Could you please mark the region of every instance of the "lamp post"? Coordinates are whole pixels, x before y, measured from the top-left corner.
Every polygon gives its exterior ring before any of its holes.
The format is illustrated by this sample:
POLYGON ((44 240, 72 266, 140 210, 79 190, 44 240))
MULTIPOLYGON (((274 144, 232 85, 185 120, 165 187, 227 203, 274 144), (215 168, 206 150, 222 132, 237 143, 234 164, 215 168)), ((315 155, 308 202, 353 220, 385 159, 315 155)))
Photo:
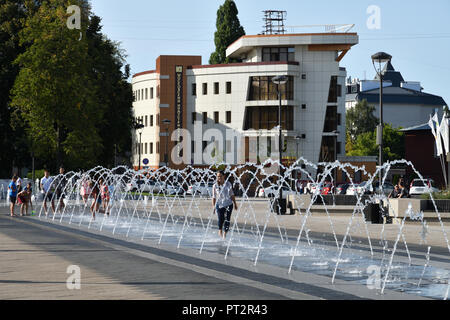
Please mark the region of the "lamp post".
POLYGON ((169 167, 168 162, 168 145, 169 135, 168 130, 169 132, 169 126, 171 123, 171 121, 167 119, 165 119, 161 122, 166 125, 166 145, 164 158, 164 162, 167 167, 169 167))
MULTIPOLYGON (((340 133, 338 130, 334 130, 332 133, 335 135, 334 144, 334 157, 336 162, 338 160, 337 151, 337 139, 340 133)), ((337 188, 337 168, 335 168, 334 171, 334 182, 336 185, 337 188)))
POLYGON ((279 101, 279 110, 278 115, 279 121, 279 153, 280 165, 279 170, 280 180, 279 201, 278 205, 279 209, 279 214, 281 214, 282 191, 281 179, 282 175, 282 154, 283 150, 282 145, 282 124, 281 120, 282 116, 281 107, 282 94, 281 96, 280 86, 286 84, 288 80, 289 79, 285 76, 277 76, 273 78, 272 77, 272 82, 277 85, 277 90, 279 101))
MULTIPOLYGON (((301 136, 297 136, 295 137, 296 143, 296 158, 297 160, 295 161, 298 161, 299 157, 299 145, 302 138, 301 136)), ((299 180, 299 172, 300 171, 296 170, 296 179, 299 180)))
POLYGON ((379 177, 379 190, 381 195, 382 184, 382 180, 383 150, 383 125, 384 127, 383 118, 383 83, 382 64, 384 63, 391 62, 392 56, 384 52, 378 52, 371 57, 376 72, 379 78, 380 82, 380 95, 379 100, 380 114, 379 125, 377 129, 377 143, 379 146, 379 164, 380 168, 379 177), (378 70, 375 64, 378 63, 378 70))
POLYGON ((134 125, 134 129, 138 132, 140 137, 139 138, 139 160, 138 171, 142 170, 141 169, 141 140, 143 128, 145 127, 142 123, 142 121, 135 121, 134 125))

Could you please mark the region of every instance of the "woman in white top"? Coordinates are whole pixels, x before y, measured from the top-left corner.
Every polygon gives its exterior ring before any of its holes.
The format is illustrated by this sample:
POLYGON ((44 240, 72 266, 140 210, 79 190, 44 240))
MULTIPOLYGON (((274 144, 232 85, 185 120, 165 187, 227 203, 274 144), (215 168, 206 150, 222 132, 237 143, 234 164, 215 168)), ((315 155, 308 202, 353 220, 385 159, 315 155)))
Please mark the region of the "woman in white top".
POLYGON ((233 203, 235 208, 237 211, 237 206, 236 202, 235 197, 231 183, 228 180, 225 184, 225 175, 223 171, 217 172, 217 181, 213 187, 213 205, 217 213, 218 217, 219 236, 225 239, 227 232, 229 231, 231 216, 233 209, 233 203))

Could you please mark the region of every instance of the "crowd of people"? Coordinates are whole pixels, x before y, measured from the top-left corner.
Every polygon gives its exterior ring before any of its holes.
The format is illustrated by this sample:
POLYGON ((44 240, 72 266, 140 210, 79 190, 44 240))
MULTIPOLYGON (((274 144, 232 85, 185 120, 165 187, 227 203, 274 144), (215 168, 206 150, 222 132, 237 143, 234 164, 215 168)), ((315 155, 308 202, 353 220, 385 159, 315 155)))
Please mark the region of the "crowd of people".
MULTIPOLYGON (((47 217, 49 209, 47 204, 49 202, 54 216, 58 210, 63 213, 65 206, 65 190, 68 182, 65 176, 65 169, 60 167, 58 177, 51 177, 49 169, 44 171, 44 175, 39 184, 40 190, 43 195, 43 211, 47 217), (56 200, 57 206, 54 205, 56 200)), ((92 202, 90 210, 94 220, 97 212, 101 212, 109 216, 110 207, 110 196, 109 187, 102 178, 95 181, 85 177, 81 183, 80 194, 86 206, 91 197, 92 202)), ((22 185, 22 180, 16 175, 12 177, 8 187, 8 194, 10 205, 10 213, 11 217, 15 217, 15 207, 20 205, 20 216, 27 216, 29 206, 31 206, 32 214, 34 214, 32 199, 32 184, 29 182, 23 190, 22 185)))

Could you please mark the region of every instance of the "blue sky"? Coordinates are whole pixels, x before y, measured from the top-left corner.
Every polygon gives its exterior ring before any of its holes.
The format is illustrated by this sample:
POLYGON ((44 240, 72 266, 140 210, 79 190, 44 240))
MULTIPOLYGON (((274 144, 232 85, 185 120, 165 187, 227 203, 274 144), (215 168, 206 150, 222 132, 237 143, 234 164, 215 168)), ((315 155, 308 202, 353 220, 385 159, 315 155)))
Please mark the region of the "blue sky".
MULTIPOLYGON (((235 0, 239 11, 239 19, 247 34, 257 34, 262 31, 263 21, 263 10, 287 10, 287 26, 330 24, 356 24, 352 30, 360 35, 360 43, 354 47, 341 62, 341 66, 347 67, 348 76, 372 79, 375 74, 370 57, 374 52, 385 51, 393 56, 392 63, 397 70, 401 71, 406 81, 421 81, 426 92, 441 96, 450 105, 450 1, 444 0, 421 1, 417 0, 404 1, 396 0, 347 0, 343 1, 323 0, 312 1, 290 0, 235 0), (380 7, 381 29, 369 29, 366 24, 371 15, 366 12, 371 4, 380 7)), ((216 11, 225 0, 168 0, 164 1, 144 0, 91 0, 93 12, 102 18, 103 32, 112 40, 120 42, 127 55, 127 60, 133 73, 154 69, 156 57, 167 54, 178 55, 202 55, 203 64, 207 64, 211 53, 215 50, 214 39, 216 11)), ((322 28, 313 31, 322 32, 322 28)))

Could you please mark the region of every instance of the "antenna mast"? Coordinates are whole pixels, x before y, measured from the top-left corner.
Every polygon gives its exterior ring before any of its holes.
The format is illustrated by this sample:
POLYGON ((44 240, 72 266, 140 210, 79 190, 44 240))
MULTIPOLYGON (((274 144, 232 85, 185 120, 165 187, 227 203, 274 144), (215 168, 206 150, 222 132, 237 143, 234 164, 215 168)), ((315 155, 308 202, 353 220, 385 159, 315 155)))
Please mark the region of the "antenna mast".
POLYGON ((263 11, 264 15, 263 22, 264 20, 265 24, 263 27, 263 32, 261 33, 267 35, 270 34, 284 34, 286 33, 285 24, 287 13, 286 11, 272 10, 265 10, 267 11, 263 11))

